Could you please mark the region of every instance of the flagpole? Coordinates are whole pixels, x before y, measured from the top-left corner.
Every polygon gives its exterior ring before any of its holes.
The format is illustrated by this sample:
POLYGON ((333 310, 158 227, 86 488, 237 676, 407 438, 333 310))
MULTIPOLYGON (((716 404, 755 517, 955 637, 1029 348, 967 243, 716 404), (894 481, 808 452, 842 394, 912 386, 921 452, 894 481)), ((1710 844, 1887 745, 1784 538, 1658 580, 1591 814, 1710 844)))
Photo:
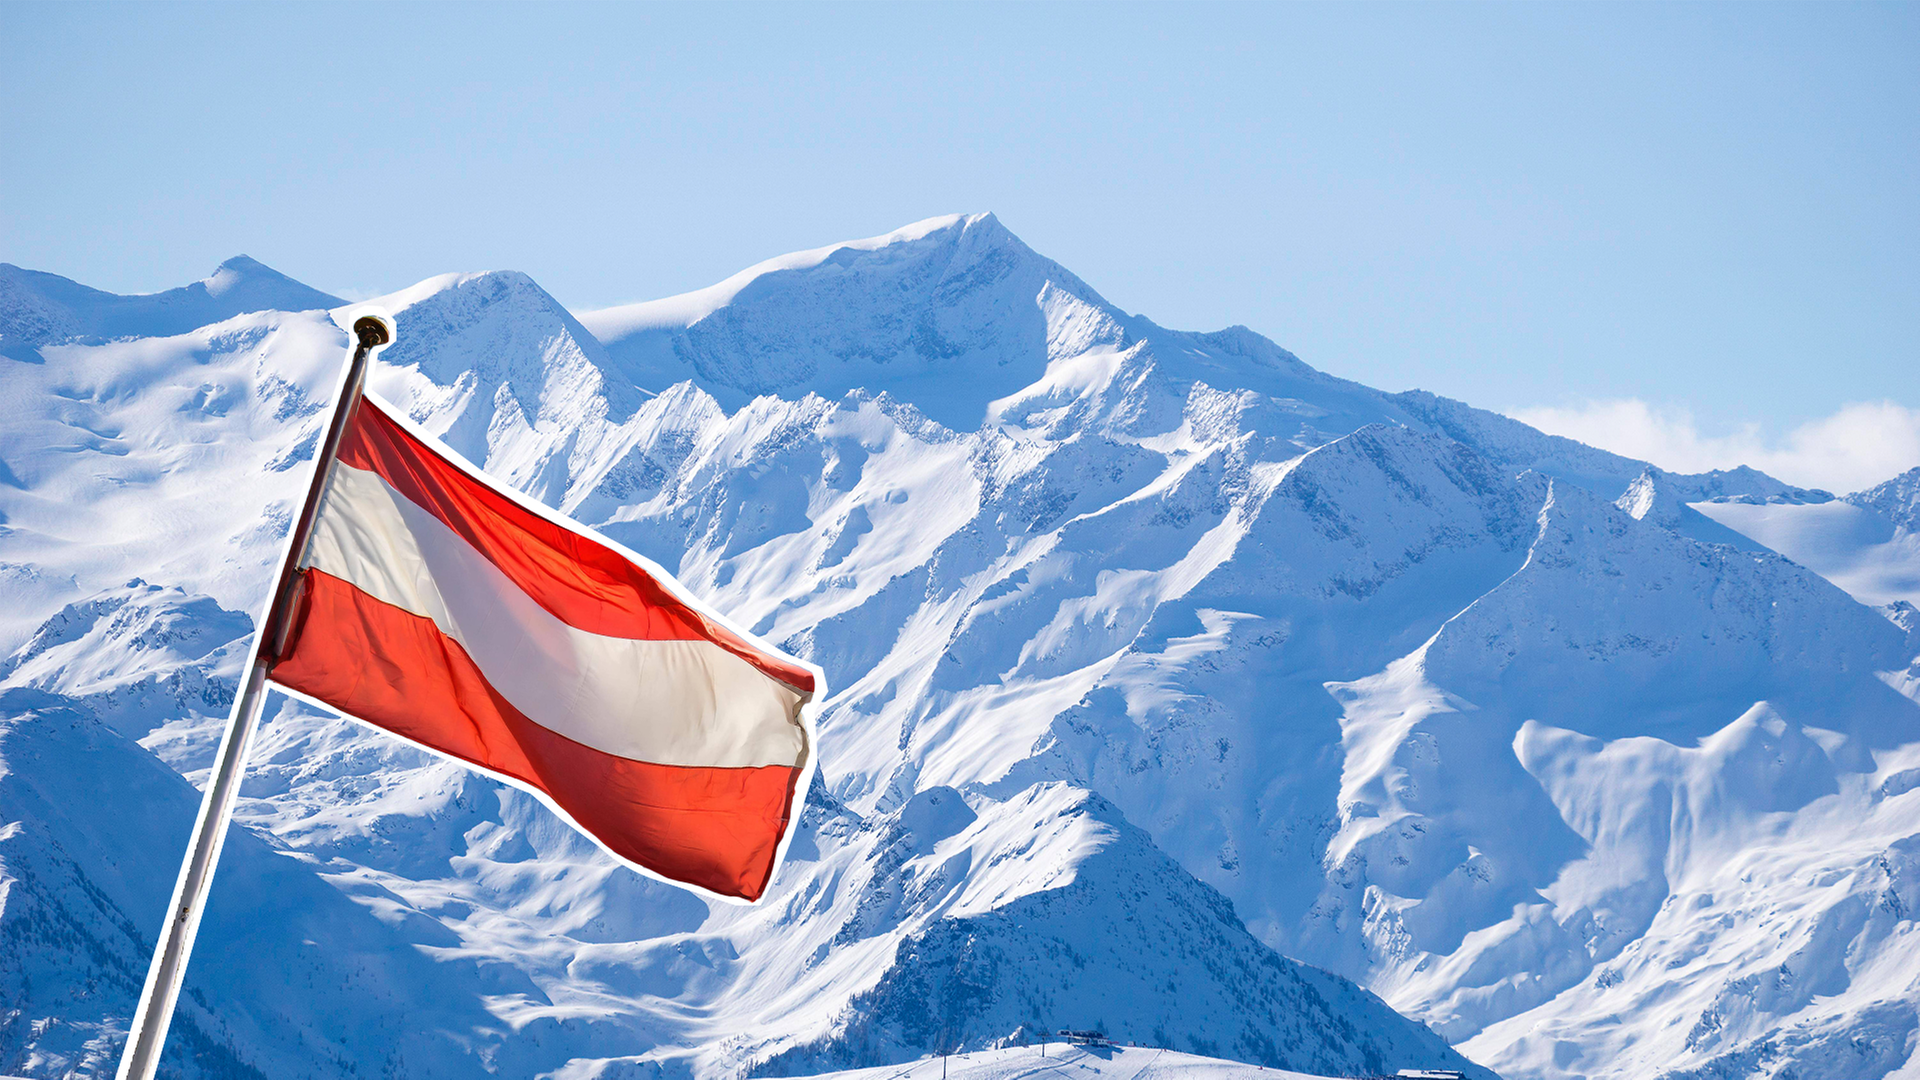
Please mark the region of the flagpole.
POLYGON ((356 343, 316 464, 306 499, 250 655, 248 676, 233 708, 207 788, 133 1021, 117 1080, 153 1080, 240 787, 247 751, 265 696, 265 680, 274 662, 284 651, 288 609, 294 595, 292 586, 347 422, 360 397, 371 353, 392 339, 390 325, 382 318, 368 316, 357 319, 352 327, 356 343))

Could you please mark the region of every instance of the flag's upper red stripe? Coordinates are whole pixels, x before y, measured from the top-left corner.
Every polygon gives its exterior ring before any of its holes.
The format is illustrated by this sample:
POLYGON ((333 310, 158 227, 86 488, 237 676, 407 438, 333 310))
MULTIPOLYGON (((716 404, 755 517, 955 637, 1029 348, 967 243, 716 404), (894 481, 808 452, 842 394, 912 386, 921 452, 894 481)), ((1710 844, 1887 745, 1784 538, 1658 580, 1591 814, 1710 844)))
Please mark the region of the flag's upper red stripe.
POLYGON ((736 654, 766 674, 810 694, 815 687, 809 670, 764 652, 678 599, 642 568, 601 542, 533 513, 439 455, 363 397, 358 404, 338 450, 341 463, 377 473, 406 498, 431 513, 468 542, 546 610, 576 628, 601 635, 646 640, 708 639, 736 654))

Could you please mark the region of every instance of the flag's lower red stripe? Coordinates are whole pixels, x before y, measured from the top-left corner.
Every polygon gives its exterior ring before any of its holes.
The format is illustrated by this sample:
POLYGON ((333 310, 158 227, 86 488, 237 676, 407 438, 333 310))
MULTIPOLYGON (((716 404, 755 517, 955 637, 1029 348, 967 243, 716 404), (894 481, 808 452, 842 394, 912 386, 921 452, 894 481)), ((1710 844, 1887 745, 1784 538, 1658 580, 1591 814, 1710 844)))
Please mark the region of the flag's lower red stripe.
POLYGON ((712 768, 657 765, 619 757, 582 745, 530 721, 495 691, 458 643, 444 635, 433 622, 377 600, 323 571, 308 570, 298 634, 289 656, 272 668, 272 680, 414 741, 541 789, 611 850, 658 873, 721 893, 755 900, 764 891, 789 814, 798 770, 792 767, 712 768))

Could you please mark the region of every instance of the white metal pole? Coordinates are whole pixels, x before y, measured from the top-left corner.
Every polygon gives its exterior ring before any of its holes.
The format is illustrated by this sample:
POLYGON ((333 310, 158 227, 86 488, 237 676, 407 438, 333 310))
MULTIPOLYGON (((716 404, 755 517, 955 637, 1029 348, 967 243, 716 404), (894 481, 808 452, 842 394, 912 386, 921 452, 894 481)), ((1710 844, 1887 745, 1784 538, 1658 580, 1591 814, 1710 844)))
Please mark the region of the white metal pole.
POLYGON ((247 681, 234 706, 202 803, 189 849, 175 887, 118 1072, 118 1080, 152 1080, 155 1075, 244 772, 247 751, 265 696, 265 678, 283 647, 292 584, 342 433, 359 396, 371 350, 392 340, 391 328, 381 319, 364 316, 353 325, 357 344, 347 369, 307 495, 251 653, 247 681))
POLYGON ((254 663, 243 692, 234 709, 196 823, 194 839, 178 878, 119 1072, 120 1080, 150 1080, 154 1076, 218 858, 224 843, 244 765, 246 750, 264 698, 266 663, 254 663))

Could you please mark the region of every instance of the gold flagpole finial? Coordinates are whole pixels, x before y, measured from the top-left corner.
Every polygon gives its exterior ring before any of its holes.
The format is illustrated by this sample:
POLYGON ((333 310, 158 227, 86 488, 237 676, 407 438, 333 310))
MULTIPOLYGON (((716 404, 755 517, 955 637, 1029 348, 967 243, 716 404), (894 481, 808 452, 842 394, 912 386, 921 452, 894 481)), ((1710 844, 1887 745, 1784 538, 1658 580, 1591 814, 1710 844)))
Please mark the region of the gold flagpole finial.
POLYGON ((368 315, 357 319, 353 325, 353 331, 360 345, 364 348, 374 348, 389 343, 393 338, 392 329, 386 320, 376 316, 368 315))

